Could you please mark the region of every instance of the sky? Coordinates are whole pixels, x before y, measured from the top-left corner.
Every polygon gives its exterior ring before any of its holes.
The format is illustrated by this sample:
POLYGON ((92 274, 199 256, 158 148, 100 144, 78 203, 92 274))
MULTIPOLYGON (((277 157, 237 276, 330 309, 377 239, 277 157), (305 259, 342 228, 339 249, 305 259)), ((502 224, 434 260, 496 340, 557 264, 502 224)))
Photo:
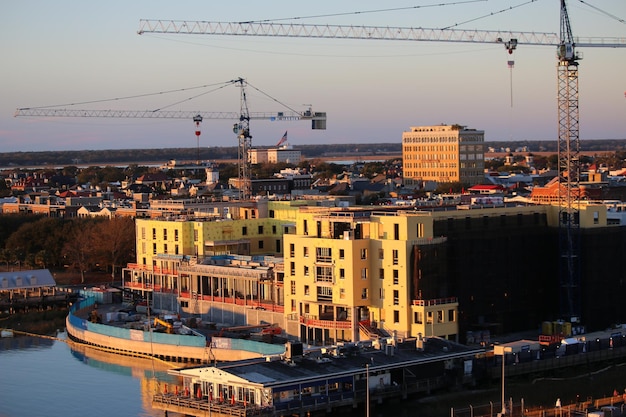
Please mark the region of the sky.
MULTIPOLYGON (((240 87, 224 84, 240 77, 247 81, 247 103, 249 112, 302 111, 311 106, 314 111, 327 112, 327 130, 312 130, 309 121, 251 120, 252 146, 275 146, 286 130, 292 146, 331 143, 401 143, 402 133, 414 125, 457 124, 485 131, 485 141, 520 140, 558 140, 557 63, 554 47, 521 45, 510 56, 501 44, 460 43, 166 34, 138 34, 140 19, 240 22, 245 21, 273 21, 285 23, 441 28, 560 33, 559 0, 409 0, 279 1, 238 0, 236 5, 223 1, 123 0, 91 1, 3 0, 0 9, 0 152, 63 150, 83 150, 237 146, 231 120, 204 119, 198 138, 193 120, 157 119, 14 117, 16 108, 65 105, 72 109, 151 110, 156 109, 225 112, 240 112, 240 87)), ((579 68, 580 139, 626 139, 626 48, 578 48, 583 56, 579 68)), ((568 10, 574 37, 626 37, 626 0, 568 0, 568 10)))

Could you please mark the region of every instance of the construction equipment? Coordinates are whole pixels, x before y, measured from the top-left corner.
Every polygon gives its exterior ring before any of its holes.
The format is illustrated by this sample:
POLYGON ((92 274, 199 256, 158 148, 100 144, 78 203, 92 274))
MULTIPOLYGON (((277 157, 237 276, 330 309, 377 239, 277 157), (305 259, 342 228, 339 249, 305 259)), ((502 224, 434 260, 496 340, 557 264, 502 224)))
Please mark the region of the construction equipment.
POLYGON ((156 327, 160 326, 164 328, 165 328, 166 333, 170 334, 174 333, 174 331, 173 324, 168 322, 157 317, 155 317, 154 320, 154 327, 156 327))
POLYGON ((502 44, 510 54, 520 45, 552 46, 557 48, 558 70, 558 121, 559 177, 562 191, 560 195, 560 215, 561 293, 561 314, 564 319, 576 322, 580 314, 579 295, 580 290, 578 264, 579 208, 574 201, 579 189, 579 124, 578 101, 578 62, 581 58, 576 52, 575 47, 598 47, 621 48, 626 47, 626 38, 596 38, 582 39, 573 37, 565 0, 560 0, 560 34, 540 32, 519 32, 425 28, 330 25, 260 22, 220 22, 164 20, 140 20, 139 34, 152 33, 218 35, 276 37, 293 37, 368 40, 389 40, 502 44))
MULTIPOLYGON (((251 147, 250 120, 289 121, 311 121, 311 129, 316 130, 326 130, 326 112, 314 112, 310 106, 304 111, 296 111, 283 104, 290 111, 272 112, 248 112, 246 89, 249 85, 245 79, 239 78, 225 82, 223 86, 234 85, 240 87, 240 112, 171 111, 163 110, 103 110, 68 108, 54 106, 18 108, 15 112, 14 117, 26 116, 43 117, 84 117, 107 118, 147 118, 170 119, 186 119, 193 120, 196 126, 196 134, 198 145, 198 164, 199 162, 199 138, 200 134, 199 123, 206 119, 218 119, 237 120, 233 127, 234 132, 238 138, 238 148, 239 184, 240 198, 245 199, 250 198, 250 175, 251 171, 249 153, 251 147)), ((270 96, 258 89, 256 90, 269 97, 270 96)), ((273 101, 280 102, 272 97, 273 101)))

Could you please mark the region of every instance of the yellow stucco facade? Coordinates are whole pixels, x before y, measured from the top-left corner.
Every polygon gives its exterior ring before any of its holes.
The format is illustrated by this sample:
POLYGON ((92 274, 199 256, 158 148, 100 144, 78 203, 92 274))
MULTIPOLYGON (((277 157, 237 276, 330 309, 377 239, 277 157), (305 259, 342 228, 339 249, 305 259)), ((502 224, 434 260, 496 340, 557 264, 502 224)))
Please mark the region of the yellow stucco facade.
POLYGON ((430 334, 453 338, 457 336, 456 312, 458 304, 453 300, 414 305, 414 295, 411 291, 411 282, 416 269, 410 267, 415 245, 424 246, 441 243, 440 239, 433 239, 433 220, 431 213, 412 211, 373 211, 367 208, 342 209, 338 208, 302 208, 298 215, 295 233, 284 235, 285 287, 285 313, 301 323, 301 337, 310 342, 321 343, 360 340, 375 332, 400 338, 425 336, 427 326, 430 334), (436 310, 435 322, 416 322, 417 318, 425 317, 432 307, 434 303, 446 312, 442 315, 436 310), (422 311, 422 317, 415 312, 422 311))
POLYGON ((484 176, 484 131, 472 129, 457 125, 435 125, 433 126, 421 126, 411 127, 409 131, 403 132, 402 139, 403 168, 405 185, 418 185, 424 182, 459 182, 471 185, 480 183, 484 176))

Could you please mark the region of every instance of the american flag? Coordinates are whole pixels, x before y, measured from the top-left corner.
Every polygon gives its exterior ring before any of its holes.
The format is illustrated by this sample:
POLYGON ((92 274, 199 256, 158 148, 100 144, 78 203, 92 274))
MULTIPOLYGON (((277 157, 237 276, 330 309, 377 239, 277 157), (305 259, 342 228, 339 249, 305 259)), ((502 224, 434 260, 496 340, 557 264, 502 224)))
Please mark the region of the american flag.
POLYGON ((277 147, 281 145, 282 144, 287 141, 287 131, 286 131, 280 140, 276 145, 277 147))

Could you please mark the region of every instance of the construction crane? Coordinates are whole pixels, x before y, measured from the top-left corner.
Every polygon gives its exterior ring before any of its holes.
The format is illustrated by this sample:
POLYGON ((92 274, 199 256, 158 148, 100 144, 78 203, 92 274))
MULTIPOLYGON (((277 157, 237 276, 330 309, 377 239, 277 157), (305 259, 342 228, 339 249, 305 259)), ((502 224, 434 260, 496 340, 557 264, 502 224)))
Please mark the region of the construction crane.
POLYGON ((579 251, 579 208, 577 204, 579 189, 579 157, 578 62, 581 58, 576 51, 576 47, 600 47, 621 48, 626 47, 626 38, 573 38, 565 0, 560 0, 560 34, 541 32, 519 32, 399 27, 355 26, 260 22, 227 22, 160 20, 140 20, 139 34, 150 33, 278 37, 293 37, 368 40, 452 42, 494 44, 502 44, 510 54, 520 45, 552 46, 557 48, 558 70, 558 166, 560 209, 559 217, 560 280, 561 296, 560 303, 561 317, 575 322, 580 318, 579 251))
POLYGON ((249 154, 251 147, 250 120, 288 121, 311 121, 311 129, 316 130, 326 130, 326 112, 314 112, 310 106, 305 111, 299 112, 294 110, 278 112, 248 112, 246 89, 249 84, 242 77, 226 82, 225 86, 231 84, 240 87, 240 112, 175 111, 161 110, 104 110, 69 108, 63 108, 56 106, 18 108, 14 113, 15 117, 27 116, 38 117, 84 117, 107 118, 145 118, 168 119, 192 119, 196 126, 195 132, 198 144, 198 153, 197 158, 199 164, 199 139, 200 133, 199 124, 206 119, 238 120, 232 128, 238 139, 238 166, 239 170, 238 181, 239 194, 241 199, 249 199, 251 192, 251 167, 249 154))

